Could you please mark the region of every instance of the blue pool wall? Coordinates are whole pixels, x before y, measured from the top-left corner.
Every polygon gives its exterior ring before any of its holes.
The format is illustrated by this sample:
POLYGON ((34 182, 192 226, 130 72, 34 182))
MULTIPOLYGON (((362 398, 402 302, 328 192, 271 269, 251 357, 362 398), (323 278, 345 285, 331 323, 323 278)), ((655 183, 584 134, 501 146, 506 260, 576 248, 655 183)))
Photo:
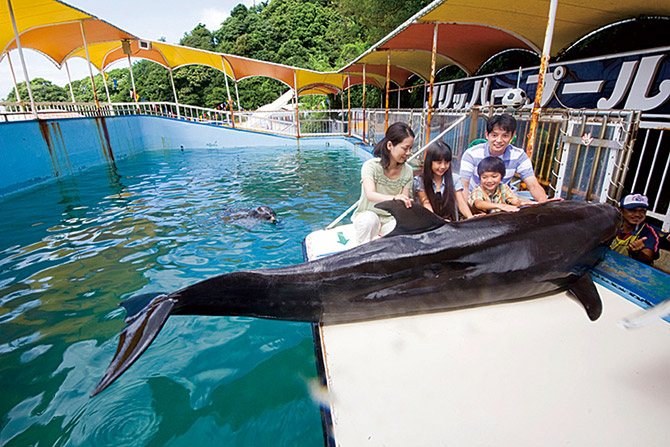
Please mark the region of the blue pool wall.
POLYGON ((120 159, 146 150, 169 149, 292 146, 296 144, 296 139, 262 133, 162 117, 134 116, 59 119, 0 123, 0 198, 46 181, 65 176, 102 164, 111 164, 120 159))

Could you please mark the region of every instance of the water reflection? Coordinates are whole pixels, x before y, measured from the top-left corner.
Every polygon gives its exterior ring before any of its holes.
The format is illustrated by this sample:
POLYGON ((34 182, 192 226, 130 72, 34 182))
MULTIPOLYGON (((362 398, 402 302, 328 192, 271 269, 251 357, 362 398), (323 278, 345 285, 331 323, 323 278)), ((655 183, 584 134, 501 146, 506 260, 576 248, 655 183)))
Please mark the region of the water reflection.
POLYGON ((302 144, 299 154, 295 148, 147 152, 116 163, 117 168, 96 168, 11 197, 0 208, 0 382, 2 386, 0 444, 10 446, 41 445, 190 445, 194 443, 242 445, 323 445, 318 405, 311 401, 306 384, 316 376, 309 325, 243 318, 207 317, 172 317, 152 346, 121 380, 93 400, 87 397, 114 354, 125 311, 116 307, 120 300, 139 293, 174 290, 218 273, 249 268, 273 267, 302 261, 301 241, 309 231, 325 226, 358 197, 360 160, 347 149, 302 144), (276 209, 281 225, 245 225, 216 218, 225 207, 248 208, 262 203, 276 209))

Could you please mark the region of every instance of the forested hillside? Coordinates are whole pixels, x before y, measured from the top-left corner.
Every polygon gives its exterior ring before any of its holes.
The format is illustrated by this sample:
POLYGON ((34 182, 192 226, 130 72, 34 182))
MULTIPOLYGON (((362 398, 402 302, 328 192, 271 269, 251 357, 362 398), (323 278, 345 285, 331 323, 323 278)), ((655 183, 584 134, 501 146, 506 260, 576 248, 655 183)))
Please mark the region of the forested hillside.
MULTIPOLYGON (((237 5, 219 29, 211 31, 201 24, 185 34, 179 43, 183 45, 322 71, 338 70, 430 2, 425 0, 271 0, 249 8, 241 4, 237 5)), ((174 79, 180 103, 210 107, 215 107, 227 100, 223 74, 219 71, 204 66, 188 66, 174 70, 174 79)), ((149 101, 174 101, 172 90, 167 69, 150 61, 141 61, 132 65, 139 99, 149 101)), ((275 99, 289 88, 279 81, 260 77, 241 80, 238 84, 241 106, 246 109, 254 109, 275 99)), ((129 69, 112 69, 108 74, 107 82, 112 102, 126 102, 131 100, 131 83, 129 69)), ((36 101, 70 101, 69 86, 59 87, 46 80, 38 78, 30 81, 36 101)), ((89 78, 72 82, 76 101, 93 102, 93 94, 89 78)), ((101 76, 97 74, 95 81, 98 96, 102 101, 107 99, 101 76)), ((370 92, 368 106, 379 106, 380 94, 370 92)), ((21 98, 28 98, 27 90, 24 83, 20 87, 21 98)), ((7 97, 7 101, 14 101, 16 97, 13 88, 7 97)), ((354 94, 353 103, 358 105, 360 94, 354 94)))

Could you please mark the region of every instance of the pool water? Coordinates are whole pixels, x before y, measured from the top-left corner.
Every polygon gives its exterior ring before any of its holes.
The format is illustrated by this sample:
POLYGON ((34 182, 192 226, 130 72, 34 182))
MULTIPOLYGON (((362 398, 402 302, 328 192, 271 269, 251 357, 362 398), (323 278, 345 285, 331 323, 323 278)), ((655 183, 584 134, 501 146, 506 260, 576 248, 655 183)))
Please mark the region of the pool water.
POLYGON ((310 396, 309 388, 317 380, 310 324, 237 317, 172 316, 151 346, 123 376, 94 399, 88 397, 114 355, 125 312, 118 302, 139 293, 172 291, 217 274, 243 269, 276 267, 302 262, 302 239, 310 232, 324 227, 359 197, 361 157, 346 143, 303 142, 289 147, 150 151, 117 162, 115 167, 102 166, 11 196, 0 203, 0 404, 0 446, 85 446, 324 445, 319 406, 310 396), (238 216, 238 211, 263 204, 274 208, 280 221, 277 225, 238 216))

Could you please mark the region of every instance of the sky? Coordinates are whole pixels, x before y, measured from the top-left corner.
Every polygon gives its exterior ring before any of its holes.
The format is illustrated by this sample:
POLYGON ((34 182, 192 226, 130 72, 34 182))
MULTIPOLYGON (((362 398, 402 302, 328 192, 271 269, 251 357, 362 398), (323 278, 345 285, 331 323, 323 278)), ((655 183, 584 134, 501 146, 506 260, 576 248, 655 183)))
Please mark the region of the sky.
MULTIPOLYGON (((164 37, 168 43, 178 44, 182 37, 201 22, 212 31, 218 29, 236 5, 242 3, 248 6, 254 5, 257 0, 195 0, 191 2, 180 0, 117 0, 111 1, 89 0, 66 0, 65 3, 98 17, 136 36, 151 40, 157 40, 164 37)), ((64 86, 68 81, 65 68, 61 71, 54 64, 38 53, 25 48, 24 53, 28 74, 31 79, 39 77, 52 81, 55 85, 64 86)), ((0 63, 0 98, 5 98, 14 86, 6 56, 0 63)), ((74 58, 68 62, 72 80, 80 79, 90 75, 85 59, 74 58)), ((22 83, 24 79, 18 52, 12 50, 11 57, 17 81, 22 83)), ((119 62, 110 68, 115 68, 128 66, 119 62)))

